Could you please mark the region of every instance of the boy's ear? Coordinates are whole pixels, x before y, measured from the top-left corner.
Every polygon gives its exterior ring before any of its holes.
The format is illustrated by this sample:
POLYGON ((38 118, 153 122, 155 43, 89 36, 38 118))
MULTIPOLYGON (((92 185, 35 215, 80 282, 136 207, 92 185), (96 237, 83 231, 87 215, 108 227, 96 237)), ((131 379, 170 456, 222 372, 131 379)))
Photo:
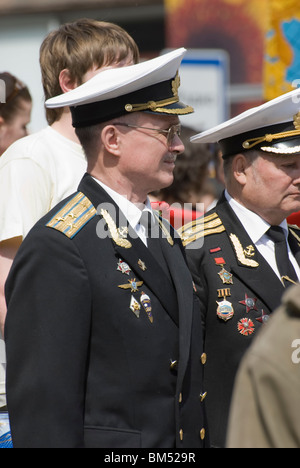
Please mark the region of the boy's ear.
POLYGON ((78 83, 74 81, 71 77, 70 71, 67 69, 65 69, 61 71, 59 77, 59 83, 63 93, 66 93, 78 87, 78 83))

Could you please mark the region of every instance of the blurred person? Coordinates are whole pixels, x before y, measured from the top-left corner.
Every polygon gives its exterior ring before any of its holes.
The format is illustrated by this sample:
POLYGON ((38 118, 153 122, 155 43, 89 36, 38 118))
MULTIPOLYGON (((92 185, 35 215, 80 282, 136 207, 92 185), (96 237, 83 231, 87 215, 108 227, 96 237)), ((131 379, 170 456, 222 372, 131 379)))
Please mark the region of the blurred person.
POLYGON ((185 224, 196 219, 203 214, 202 206, 206 192, 206 182, 208 174, 208 167, 211 156, 207 145, 194 145, 190 142, 190 138, 196 133, 193 129, 182 125, 180 136, 185 146, 185 152, 177 157, 174 173, 174 181, 171 186, 164 188, 158 192, 151 194, 152 204, 153 208, 159 210, 162 214, 172 225, 175 229, 179 229, 185 224))
POLYGON ((190 114, 194 110, 180 101, 178 70, 186 49, 180 49, 150 61, 124 68, 105 71, 75 90, 47 101, 49 107, 71 105, 74 125, 87 157, 88 169, 80 184, 77 192, 63 201, 35 225, 22 244, 9 275, 6 288, 8 308, 6 324, 7 374, 7 392, 14 447, 125 448, 202 448, 208 444, 202 377, 205 358, 202 345, 200 311, 180 239, 171 226, 152 212, 147 194, 172 183, 176 156, 184 150, 180 137, 179 116, 190 114))
MULTIPOLYGON (((0 74, 1 86, 4 86, 3 96, 5 94, 4 102, 0 102, 0 157, 10 145, 17 140, 27 135, 27 127, 30 122, 32 106, 32 99, 29 91, 26 85, 17 78, 8 72, 4 72, 0 74)), ((5 366, 2 347, 4 347, 1 341, 2 335, 0 330, 0 422, 0 448, 11 448, 11 440, 8 417, 6 409, 5 388, 5 366)), ((6 203, 6 193, 1 203, 6 203)))
MULTIPOLYGON (((3 333, 6 310, 4 295, 4 285, 14 257, 22 241, 34 224, 61 200, 75 191, 86 169, 87 163, 82 149, 71 123, 71 112, 67 109, 47 109, 46 113, 49 126, 44 130, 20 140, 11 146, 0 158, 0 329, 3 333)), ((87 19, 83 19, 62 26, 48 35, 41 46, 40 60, 43 84, 46 99, 75 88, 103 69, 137 63, 139 59, 139 51, 133 39, 121 28, 114 24, 87 19)))
POLYGON ((204 329, 205 350, 207 357, 204 379, 207 396, 207 408, 211 429, 211 446, 220 447, 225 446, 229 410, 236 373, 242 358, 260 328, 266 324, 273 311, 280 305, 282 296, 285 290, 300 279, 300 229, 288 226, 286 218, 300 207, 300 116, 299 89, 291 93, 252 109, 212 129, 195 136, 192 140, 200 143, 219 142, 223 153, 226 189, 216 207, 200 219, 184 227, 181 233, 191 271, 201 304, 204 329))
MULTIPOLYGON (((86 158, 72 125, 69 107, 64 109, 47 109, 46 114, 49 125, 46 129, 22 139, 10 146, 0 159, 0 334, 4 332, 4 325, 6 314, 6 306, 4 294, 4 285, 14 258, 23 240, 33 225, 61 200, 75 191, 87 167, 86 158)), ((89 79, 103 69, 128 65, 139 62, 139 51, 133 39, 120 27, 114 24, 87 19, 82 19, 72 23, 64 24, 45 38, 40 50, 40 62, 45 99, 70 91, 89 79)), ((6 404, 5 400, 4 369, 0 366, 0 403, 4 412, 6 404)), ((16 81, 16 89, 7 88, 8 93, 14 92, 15 96, 12 100, 8 95, 7 109, 20 100, 16 81)), ((5 110, 7 105, 1 105, 0 111, 5 110)), ((20 96, 27 92, 20 89, 20 96)))
POLYGON ((32 98, 26 85, 24 84, 17 78, 8 72, 0 73, 0 81, 2 86, 5 86, 5 102, 0 102, 0 156, 5 152, 10 145, 28 134, 27 127, 29 124, 31 119, 32 103, 32 98))
POLYGON ((300 402, 299 398, 300 388, 300 286, 293 286, 284 296, 280 308, 274 312, 267 326, 262 330, 245 355, 238 372, 235 384, 231 406, 227 439, 227 448, 300 448, 300 402))

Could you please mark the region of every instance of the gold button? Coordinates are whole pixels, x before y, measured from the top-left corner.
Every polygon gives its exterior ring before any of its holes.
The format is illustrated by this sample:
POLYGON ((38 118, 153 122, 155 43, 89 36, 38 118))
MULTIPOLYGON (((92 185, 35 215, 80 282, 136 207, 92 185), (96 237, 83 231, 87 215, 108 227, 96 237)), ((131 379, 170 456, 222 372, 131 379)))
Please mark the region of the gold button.
POLYGON ((179 403, 182 403, 183 399, 183 397, 182 393, 180 393, 179 398, 179 403))
POLYGON ((181 441, 183 441, 183 432, 182 428, 179 432, 180 440, 181 441))
POLYGON ((201 393, 199 397, 201 402, 203 402, 207 395, 207 392, 203 392, 205 393, 201 393))
POLYGON ((203 353, 201 356, 201 362, 204 366, 205 365, 207 361, 207 357, 206 353, 203 353))
POLYGON ((205 439, 205 435, 206 433, 205 428, 202 428, 200 432, 200 439, 203 440, 205 439))
POLYGON ((171 359, 170 364, 170 370, 173 371, 177 370, 178 365, 178 361, 176 360, 172 361, 171 359))

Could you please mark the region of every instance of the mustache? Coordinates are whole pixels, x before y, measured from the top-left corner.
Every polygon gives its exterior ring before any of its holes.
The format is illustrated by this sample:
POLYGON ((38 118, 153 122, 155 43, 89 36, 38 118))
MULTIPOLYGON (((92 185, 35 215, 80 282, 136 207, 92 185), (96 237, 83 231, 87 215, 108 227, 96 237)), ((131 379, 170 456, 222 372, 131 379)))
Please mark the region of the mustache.
POLYGON ((177 159, 178 155, 177 153, 172 153, 168 154, 164 159, 164 162, 173 163, 173 162, 175 163, 177 159))

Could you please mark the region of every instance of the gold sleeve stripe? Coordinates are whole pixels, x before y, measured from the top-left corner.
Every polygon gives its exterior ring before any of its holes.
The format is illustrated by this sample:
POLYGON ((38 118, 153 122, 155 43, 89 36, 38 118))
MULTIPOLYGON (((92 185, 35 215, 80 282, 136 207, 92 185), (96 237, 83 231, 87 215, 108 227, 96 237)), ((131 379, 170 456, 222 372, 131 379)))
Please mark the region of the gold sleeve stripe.
POLYGON ((71 239, 98 213, 95 208, 90 201, 83 193, 79 192, 76 196, 69 201, 53 218, 48 222, 46 226, 57 230, 61 232, 71 239))

